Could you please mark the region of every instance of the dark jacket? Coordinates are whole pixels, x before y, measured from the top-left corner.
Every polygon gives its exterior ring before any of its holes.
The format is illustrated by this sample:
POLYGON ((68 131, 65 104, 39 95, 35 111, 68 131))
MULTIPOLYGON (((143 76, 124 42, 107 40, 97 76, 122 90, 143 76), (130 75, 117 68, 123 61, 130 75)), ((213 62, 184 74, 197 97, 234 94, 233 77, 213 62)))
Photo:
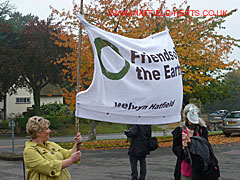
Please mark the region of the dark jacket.
POLYGON ((149 125, 133 125, 132 128, 127 131, 125 131, 125 133, 128 138, 132 138, 130 147, 128 153, 128 155, 133 156, 144 156, 150 154, 149 149, 149 139, 151 136, 151 126, 149 125))
POLYGON ((213 153, 212 148, 210 144, 205 138, 198 136, 194 136, 192 137, 191 138, 191 143, 189 146, 189 151, 191 155, 192 159, 192 163, 193 177, 194 180, 217 180, 220 176, 220 172, 218 164, 218 160, 216 158, 213 153))
POLYGON ((199 160, 200 158, 202 162, 202 169, 203 171, 207 171, 210 163, 210 150, 211 146, 208 141, 204 138, 199 136, 194 136, 192 137, 191 138, 191 144, 189 144, 189 151, 192 156, 199 156, 199 160))
MULTIPOLYGON (((172 149, 174 153, 177 157, 177 160, 174 173, 175 180, 180 180, 181 172, 181 166, 182 160, 185 160, 186 162, 190 162, 189 157, 187 151, 182 149, 182 128, 180 127, 178 127, 172 132, 173 136, 173 145, 172 149)), ((204 137, 207 141, 208 139, 208 132, 206 128, 201 126, 200 125, 199 129, 194 132, 195 137, 196 136, 198 130, 199 136, 204 137)))

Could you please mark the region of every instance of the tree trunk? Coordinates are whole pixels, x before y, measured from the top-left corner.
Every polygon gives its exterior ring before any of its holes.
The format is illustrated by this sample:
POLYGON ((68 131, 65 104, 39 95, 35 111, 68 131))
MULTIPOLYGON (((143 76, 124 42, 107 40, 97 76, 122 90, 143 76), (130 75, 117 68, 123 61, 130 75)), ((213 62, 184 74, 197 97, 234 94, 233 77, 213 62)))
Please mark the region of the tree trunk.
POLYGON ((39 115, 40 113, 40 88, 35 88, 34 90, 33 88, 33 92, 34 104, 34 111, 35 115, 39 115))
POLYGON ((91 121, 92 133, 92 140, 96 140, 96 121, 94 120, 91 121))
POLYGON ((183 100, 183 107, 185 107, 188 103, 189 105, 189 98, 188 97, 184 97, 183 100))
POLYGON ((88 139, 89 141, 96 140, 96 121, 95 120, 91 120, 91 131, 88 132, 88 139))
POLYGON ((7 102, 6 94, 5 92, 3 99, 3 104, 4 102, 3 107, 3 119, 6 120, 7 118, 7 113, 6 115, 7 111, 7 104, 6 100, 7 102))

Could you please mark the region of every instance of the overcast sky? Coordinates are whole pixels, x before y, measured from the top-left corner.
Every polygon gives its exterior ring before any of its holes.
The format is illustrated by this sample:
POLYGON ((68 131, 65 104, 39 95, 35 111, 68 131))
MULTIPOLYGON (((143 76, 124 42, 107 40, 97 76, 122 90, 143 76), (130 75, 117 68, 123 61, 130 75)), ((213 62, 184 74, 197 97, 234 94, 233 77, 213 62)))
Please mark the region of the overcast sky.
MULTIPOLYGON (((227 10, 228 12, 233 9, 238 9, 238 11, 231 16, 227 18, 226 17, 227 21, 223 24, 226 26, 226 30, 221 30, 220 33, 226 35, 228 34, 238 39, 240 39, 240 0, 188 0, 188 4, 190 5, 192 10, 198 10, 202 12, 202 11, 207 10, 227 10)), ((45 19, 50 15, 51 11, 49 7, 49 5, 50 5, 59 10, 65 9, 69 10, 72 9, 72 0, 10 0, 10 2, 14 5, 15 5, 17 11, 21 12, 24 16, 25 15, 30 13, 37 16, 41 19, 45 19)), ((236 47, 231 58, 238 59, 240 60, 240 49, 236 47)), ((170 8, 170 5, 176 2, 178 4, 184 1, 182 0, 167 0, 167 4, 168 4, 170 8)), ((80 2, 80 0, 76 0, 76 2, 80 2)), ((84 0, 85 3, 88 0, 84 0)))

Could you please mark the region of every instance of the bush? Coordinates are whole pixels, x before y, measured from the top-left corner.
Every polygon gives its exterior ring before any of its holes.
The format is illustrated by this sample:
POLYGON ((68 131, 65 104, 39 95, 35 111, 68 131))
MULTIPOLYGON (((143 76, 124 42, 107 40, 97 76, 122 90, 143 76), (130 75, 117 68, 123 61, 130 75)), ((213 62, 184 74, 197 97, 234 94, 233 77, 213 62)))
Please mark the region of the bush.
MULTIPOLYGON (((49 120, 51 124, 50 123, 50 128, 52 131, 52 135, 54 136, 59 135, 57 136, 66 135, 74 135, 75 133, 75 116, 63 116, 54 116, 44 115, 43 117, 49 120)), ((122 124, 107 122, 96 121, 96 131, 98 134, 111 133, 121 133, 129 128, 126 124, 122 124)), ((92 129, 92 120, 81 118, 79 118, 79 131, 83 134, 88 134, 92 129)), ((16 123, 18 122, 19 127, 20 127, 22 134, 26 134, 26 124, 28 120, 27 116, 26 118, 16 118, 16 123)), ((161 131, 162 129, 158 126, 152 126, 152 130, 155 131, 161 131)))
POLYGON ((15 122, 18 122, 19 127, 22 133, 23 131, 25 134, 26 130, 26 124, 29 118, 28 117, 24 117, 22 118, 16 118, 15 122))
MULTIPOLYGON (((46 120, 47 118, 50 122, 50 129, 55 130, 57 131, 66 129, 71 128, 72 130, 72 125, 74 129, 75 119, 75 117, 73 116, 41 116, 44 117, 46 120)), ((30 117, 26 117, 22 118, 16 118, 16 123, 17 121, 21 130, 25 135, 26 131, 26 124, 29 118, 30 117)))
POLYGON ((49 120, 51 124, 50 123, 50 128, 53 129, 58 130, 68 128, 70 124, 74 124, 75 120, 75 117, 73 116, 45 116, 43 117, 49 120))
POLYGON ((68 115, 73 115, 73 111, 71 111, 67 105, 63 104, 53 103, 48 103, 50 104, 42 105, 40 108, 40 115, 49 115, 53 116, 68 115))
POLYGON ((7 120, 0 122, 0 129, 11 129, 11 127, 9 125, 9 121, 5 121, 7 120))

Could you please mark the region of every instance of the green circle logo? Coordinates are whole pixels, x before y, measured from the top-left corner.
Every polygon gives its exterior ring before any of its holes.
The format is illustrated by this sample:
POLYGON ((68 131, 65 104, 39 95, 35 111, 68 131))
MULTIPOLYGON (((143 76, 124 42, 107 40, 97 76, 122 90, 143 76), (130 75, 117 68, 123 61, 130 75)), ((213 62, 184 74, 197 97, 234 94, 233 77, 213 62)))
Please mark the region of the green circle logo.
POLYGON ((94 41, 94 43, 96 47, 99 61, 100 61, 100 64, 102 72, 106 77, 112 80, 119 80, 123 78, 127 73, 130 67, 130 63, 126 60, 125 59, 125 64, 123 68, 117 73, 114 73, 107 70, 104 66, 101 59, 101 52, 102 48, 109 46, 111 48, 118 54, 122 57, 123 56, 119 53, 119 49, 117 47, 106 40, 100 38, 96 38, 94 41))

